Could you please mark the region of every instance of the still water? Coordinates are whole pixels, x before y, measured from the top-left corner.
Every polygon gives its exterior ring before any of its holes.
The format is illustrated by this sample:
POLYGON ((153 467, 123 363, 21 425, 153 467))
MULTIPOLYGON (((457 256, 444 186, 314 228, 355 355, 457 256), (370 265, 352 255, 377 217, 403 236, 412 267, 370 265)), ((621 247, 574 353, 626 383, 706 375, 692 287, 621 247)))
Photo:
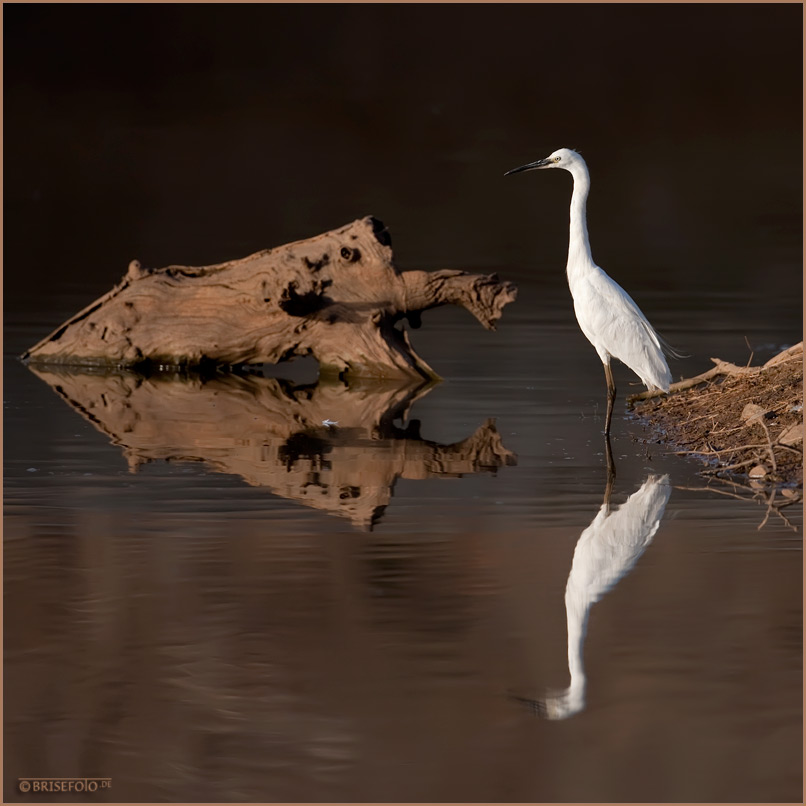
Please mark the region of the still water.
MULTIPOLYGON (((113 777, 109 800, 416 801, 797 800, 801 786, 801 510, 796 504, 758 529, 766 508, 705 490, 696 465, 673 456, 619 407, 611 441, 617 470, 609 512, 603 507, 606 479, 603 437, 604 379, 596 355, 576 329, 566 289, 538 289, 513 269, 522 297, 505 312, 497 333, 486 333, 463 310, 427 312, 414 346, 446 379, 433 388, 316 385, 316 367, 291 364, 285 378, 252 376, 212 379, 62 374, 27 368, 14 359, 46 322, 12 321, 6 338, 5 627, 6 799, 15 801, 19 775, 100 775, 113 777)), ((664 333, 691 351, 695 337, 714 354, 739 360, 746 334, 762 359, 783 327, 753 317, 752 299, 711 300, 699 323, 694 301, 649 293, 642 301, 664 333), (726 327, 708 334, 706 319, 722 305, 726 327)), ((675 365, 676 376, 705 362, 702 354, 675 365)), ((632 379, 622 368, 616 380, 624 391, 632 379)))
POLYGON ((705 487, 697 465, 672 454, 622 408, 634 377, 620 366, 612 445, 618 476, 605 509, 604 376, 596 354, 577 329, 564 276, 570 178, 559 171, 503 177, 505 171, 566 146, 581 149, 592 172, 589 224, 594 257, 631 293, 663 336, 692 357, 672 364, 674 377, 704 372, 712 355, 734 362, 761 361, 802 337, 802 8, 796 4, 581 4, 570 19, 567 4, 100 5, 10 4, 4 10, 4 634, 5 800, 22 800, 15 783, 20 776, 109 776, 113 787, 96 798, 120 801, 801 801, 802 511, 798 503, 776 513, 705 487), (299 363, 263 376, 200 379, 58 374, 24 367, 15 357, 113 285, 133 258, 150 267, 214 264, 333 229, 370 213, 387 223, 400 269, 495 271, 520 289, 492 334, 459 309, 427 311, 412 344, 445 381, 430 388, 318 385, 316 367, 299 363))

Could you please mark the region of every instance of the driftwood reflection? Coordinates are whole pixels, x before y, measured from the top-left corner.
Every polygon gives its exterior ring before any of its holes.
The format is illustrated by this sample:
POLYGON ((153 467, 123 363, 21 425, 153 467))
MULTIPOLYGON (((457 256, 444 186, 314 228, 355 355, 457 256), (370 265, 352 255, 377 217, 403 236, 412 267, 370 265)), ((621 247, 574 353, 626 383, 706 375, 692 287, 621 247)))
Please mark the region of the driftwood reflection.
POLYGON ((155 375, 149 378, 126 373, 110 374, 73 373, 58 369, 30 366, 32 371, 122 449, 132 472, 149 461, 202 461, 218 472, 238 475, 251 485, 266 487, 279 496, 346 517, 358 528, 371 529, 388 504, 397 478, 455 477, 515 464, 517 457, 503 446, 493 420, 488 420, 465 440, 445 446, 419 437, 419 421, 411 420, 405 428, 394 424, 396 420, 405 420, 413 403, 431 390, 428 382, 413 385, 318 383, 298 385, 273 377, 220 375, 212 378, 155 375))
POLYGON ((569 718, 585 708, 586 678, 583 660, 583 649, 590 609, 606 593, 628 574, 652 540, 660 525, 671 490, 668 476, 650 475, 641 487, 620 507, 611 508, 610 499, 614 474, 614 467, 609 463, 607 484, 603 504, 593 521, 581 534, 576 546, 565 592, 565 602, 567 615, 569 686, 540 700, 515 697, 543 717, 555 720, 569 718))

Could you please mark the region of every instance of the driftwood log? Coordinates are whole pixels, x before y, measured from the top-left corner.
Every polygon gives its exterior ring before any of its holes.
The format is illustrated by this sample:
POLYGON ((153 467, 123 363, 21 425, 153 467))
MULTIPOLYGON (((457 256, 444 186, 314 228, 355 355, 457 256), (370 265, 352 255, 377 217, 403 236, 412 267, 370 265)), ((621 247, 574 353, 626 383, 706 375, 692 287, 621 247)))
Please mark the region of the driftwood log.
POLYGON ((211 365, 275 364, 296 356, 312 355, 319 361, 321 374, 360 377, 439 377, 413 350, 406 331, 395 325, 406 317, 411 327, 419 328, 421 311, 447 304, 458 304, 472 313, 485 328, 493 330, 504 306, 516 298, 517 287, 492 275, 473 275, 457 270, 398 272, 393 263, 390 236, 381 222, 369 216, 331 232, 220 264, 203 267, 173 266, 152 270, 133 260, 121 282, 29 350, 22 359, 39 364, 148 368, 197 367, 211 365))
POLYGON ((469 438, 449 446, 422 439, 416 419, 403 428, 393 422, 406 418, 412 405, 434 386, 422 381, 403 385, 386 382, 353 383, 349 387, 337 381, 295 386, 286 381, 252 375, 218 374, 209 379, 160 373, 144 378, 132 373, 68 372, 66 368, 31 366, 31 370, 54 389, 65 401, 121 449, 132 473, 150 461, 202 462, 215 471, 237 475, 251 485, 269 489, 272 493, 349 519, 358 529, 371 530, 389 503, 396 479, 452 478, 515 464, 516 456, 504 447, 492 419, 484 423, 469 438))

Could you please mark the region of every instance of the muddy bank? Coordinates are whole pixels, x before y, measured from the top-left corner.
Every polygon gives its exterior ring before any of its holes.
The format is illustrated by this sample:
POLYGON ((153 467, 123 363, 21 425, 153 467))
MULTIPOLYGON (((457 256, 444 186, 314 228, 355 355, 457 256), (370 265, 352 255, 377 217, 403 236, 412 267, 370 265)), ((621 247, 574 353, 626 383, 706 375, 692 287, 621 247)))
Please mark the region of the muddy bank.
POLYGON ((741 367, 713 358, 714 368, 701 375, 672 384, 669 396, 646 392, 628 399, 635 414, 654 428, 659 442, 706 464, 703 474, 732 480, 755 487, 782 488, 791 495, 799 497, 803 482, 803 342, 775 356, 763 366, 741 367))

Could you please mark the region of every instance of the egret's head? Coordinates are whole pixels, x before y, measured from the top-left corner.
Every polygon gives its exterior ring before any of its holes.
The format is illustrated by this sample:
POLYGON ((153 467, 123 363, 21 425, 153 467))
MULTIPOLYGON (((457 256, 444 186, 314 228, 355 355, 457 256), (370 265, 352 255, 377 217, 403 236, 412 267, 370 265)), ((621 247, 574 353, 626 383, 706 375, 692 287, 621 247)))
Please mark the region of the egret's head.
POLYGON ((584 164, 584 160, 576 151, 566 148, 562 148, 555 151, 547 157, 511 170, 504 174, 507 175, 523 171, 534 170, 546 168, 562 168, 568 170, 572 170, 574 166, 584 164))

